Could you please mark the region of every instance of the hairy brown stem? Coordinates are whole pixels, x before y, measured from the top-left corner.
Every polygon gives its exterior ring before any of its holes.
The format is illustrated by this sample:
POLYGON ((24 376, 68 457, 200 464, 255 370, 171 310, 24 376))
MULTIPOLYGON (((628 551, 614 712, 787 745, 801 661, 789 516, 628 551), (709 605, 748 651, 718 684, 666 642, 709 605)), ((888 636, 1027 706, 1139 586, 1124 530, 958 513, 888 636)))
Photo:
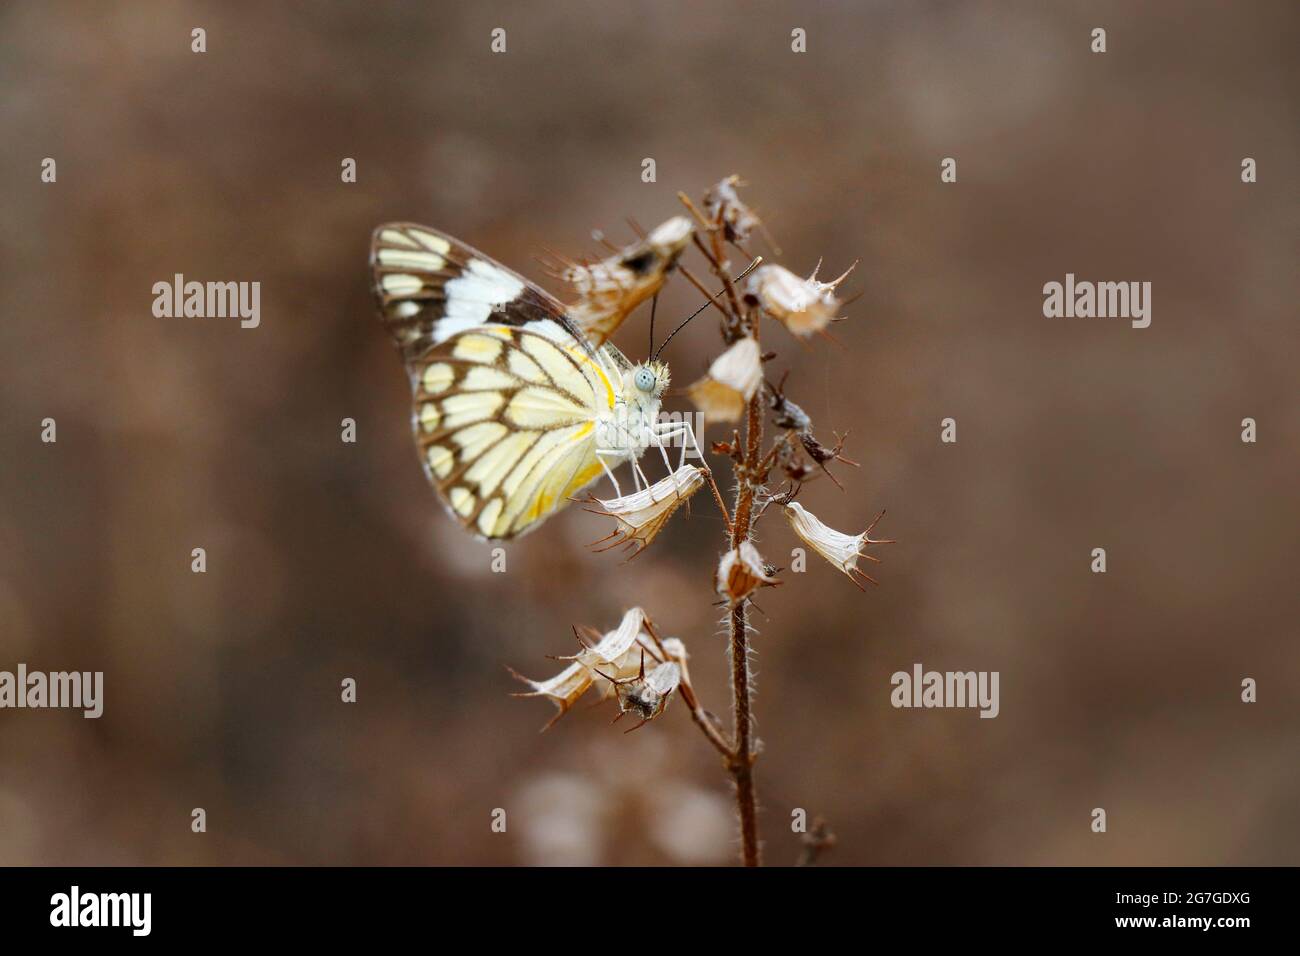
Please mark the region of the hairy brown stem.
POLYGON ((709 741, 728 761, 732 755, 731 745, 713 723, 708 714, 699 703, 690 684, 684 678, 681 687, 683 699, 691 710, 692 719, 699 727, 709 741))
MULTIPOLYGON (((729 768, 735 781, 738 815, 740 819, 743 863, 747 866, 759 866, 760 854, 757 825, 757 803, 754 769, 756 754, 754 749, 748 613, 748 602, 742 600, 730 614, 730 648, 732 671, 734 752, 729 768)), ((748 402, 746 425, 746 446, 742 461, 733 465, 737 488, 731 528, 731 548, 737 548, 751 537, 754 514, 754 497, 761 478, 758 470, 762 435, 763 416, 761 407, 762 393, 758 389, 748 402)), ((759 332, 758 323, 750 319, 748 332, 757 341, 759 332)), ((728 276, 723 282, 730 290, 731 284, 728 276)), ((725 276, 727 270, 721 267, 718 271, 725 276)))
MULTIPOLYGON (((729 612, 729 646, 732 676, 733 720, 732 742, 724 755, 727 768, 734 781, 741 834, 742 861, 745 866, 759 866, 760 858, 754 766, 756 751, 753 729, 753 692, 749 661, 748 601, 742 601, 729 612)), ((727 530, 731 550, 751 539, 756 491, 763 481, 764 465, 759 464, 763 421, 761 388, 748 400, 744 452, 733 449, 733 472, 736 483, 734 505, 727 530)), ((745 316, 725 252, 721 208, 716 219, 710 222, 684 193, 678 197, 709 236, 707 244, 697 231, 692 240, 723 285, 725 306, 715 295, 708 298, 724 312, 723 335, 728 345, 746 333, 758 341, 759 335, 757 316, 745 316)), ((692 713, 716 747, 717 743, 704 722, 708 717, 692 713)), ((707 296, 701 284, 692 277, 692 283, 707 296)), ((719 497, 719 504, 725 517, 727 512, 719 497)))
POLYGON ((683 700, 690 709, 692 718, 712 745, 729 761, 733 751, 732 745, 725 738, 699 702, 690 678, 686 660, 682 658, 674 658, 669 655, 658 630, 651 619, 647 616, 644 623, 646 629, 659 652, 661 660, 677 660, 681 673, 679 689, 683 700))
POLYGON ((726 533, 729 538, 732 533, 732 528, 731 519, 716 482, 713 477, 711 470, 705 474, 715 500, 726 524, 726 533))

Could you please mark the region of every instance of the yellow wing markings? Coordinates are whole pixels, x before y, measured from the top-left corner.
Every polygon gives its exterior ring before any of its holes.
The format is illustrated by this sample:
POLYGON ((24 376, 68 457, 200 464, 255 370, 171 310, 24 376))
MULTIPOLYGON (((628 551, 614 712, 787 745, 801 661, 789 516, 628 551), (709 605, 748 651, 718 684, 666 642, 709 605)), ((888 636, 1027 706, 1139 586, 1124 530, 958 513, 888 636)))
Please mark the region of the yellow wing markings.
POLYGON ((566 353, 596 380, 603 389, 603 393, 607 409, 614 409, 616 398, 615 388, 599 363, 593 360, 591 356, 584 351, 571 349, 566 349, 566 353))
POLYGON ((425 401, 420 404, 418 413, 419 431, 427 435, 437 430, 441 421, 441 412, 437 403, 433 401, 425 401))
POLYGON ((615 404, 616 387, 594 356, 575 341, 572 346, 528 329, 487 326, 469 328, 438 344, 416 360, 413 369, 413 426, 430 480, 447 507, 468 530, 492 539, 519 535, 565 506, 574 494, 604 472, 596 452, 595 429, 601 412, 615 404))
POLYGON ((554 511, 568 500, 572 472, 587 474, 583 485, 603 470, 595 453, 595 445, 590 424, 547 432, 519 463, 503 483, 501 490, 506 499, 504 517, 510 520, 516 533, 525 526, 554 511))
POLYGON ((469 391, 452 394, 441 401, 442 421, 440 430, 455 431, 473 423, 493 419, 506 404, 506 396, 500 391, 469 391))
POLYGON ((507 474, 502 483, 502 491, 511 502, 529 477, 546 456, 565 443, 576 439, 576 429, 559 429, 541 433, 536 442, 521 458, 511 471, 507 474))
POLYGON ((449 489, 447 497, 454 511, 463 518, 469 518, 474 512, 477 500, 475 495, 463 486, 454 486, 449 489))
POLYGON ((544 467, 540 466, 535 469, 546 476, 537 483, 526 485, 509 501, 507 509, 513 520, 513 526, 516 533, 551 514, 567 503, 571 495, 601 474, 603 469, 595 453, 594 443, 574 441, 560 446, 549 455, 544 467))
POLYGON ((434 444, 428 446, 425 452, 425 462, 437 480, 441 480, 449 477, 455 462, 455 453, 444 445, 434 444))
POLYGON ((451 510, 470 528, 487 537, 504 537, 518 534, 558 510, 579 490, 601 474, 603 469, 595 453, 594 442, 587 441, 594 426, 581 425, 545 433, 521 432, 504 437, 474 461, 462 464, 439 485, 451 510))
POLYGON ((445 391, 454 383, 456 376, 456 370, 451 364, 444 362, 433 362, 426 366, 419 379, 419 388, 429 395, 437 395, 445 391))
POLYGON ((472 462, 462 475, 464 481, 477 485, 480 494, 484 496, 491 495, 537 440, 537 432, 521 431, 506 436, 472 462))
POLYGON ((591 411, 578 405, 561 393, 551 389, 530 386, 516 392, 505 407, 505 416, 508 422, 520 428, 545 429, 586 422, 595 422, 591 411))
POLYGON ((469 425, 454 432, 451 436, 452 442, 459 447, 458 457, 463 461, 471 461, 480 455, 509 432, 508 426, 496 421, 485 421, 469 425))
POLYGON ((510 373, 528 383, 542 385, 547 384, 549 380, 540 366, 521 350, 511 350, 507 356, 507 368, 510 373))
POLYGON ((545 373, 554 387, 568 394, 579 404, 592 409, 596 408, 597 396, 591 380, 570 354, 568 350, 545 336, 526 334, 520 336, 522 349, 545 373))
POLYGON ((496 367, 490 366, 476 366, 467 369, 465 374, 460 384, 460 388, 466 391, 495 390, 509 390, 518 388, 525 384, 516 377, 496 367))
POLYGON ((495 497, 484 504, 475 522, 480 533, 488 537, 497 537, 504 529, 499 527, 499 521, 504 504, 503 498, 495 497))
POLYGON ((497 362, 506 346, 502 338, 470 331, 461 334, 449 340, 452 345, 451 356, 459 360, 485 365, 497 362))
POLYGON ((575 445, 567 450, 555 463, 544 482, 537 488, 530 504, 519 517, 520 528, 550 514, 568 501, 571 496, 601 474, 603 469, 592 448, 575 445))

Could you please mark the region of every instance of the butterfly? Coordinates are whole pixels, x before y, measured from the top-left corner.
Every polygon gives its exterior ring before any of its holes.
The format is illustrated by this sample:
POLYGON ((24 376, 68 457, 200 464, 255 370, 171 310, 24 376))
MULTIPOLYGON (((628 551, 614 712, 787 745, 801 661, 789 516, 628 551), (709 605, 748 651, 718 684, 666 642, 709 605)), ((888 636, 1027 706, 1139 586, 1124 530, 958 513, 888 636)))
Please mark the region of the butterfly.
MULTIPOLYGON (((412 387, 412 427, 425 474, 450 514, 469 532, 489 540, 512 539, 535 528, 604 474, 621 494, 613 468, 631 462, 637 488, 650 485, 637 461, 649 447, 658 447, 671 468, 665 448, 671 440, 700 454, 689 421, 657 421, 662 396, 669 383, 668 365, 653 359, 635 365, 603 337, 595 345, 571 319, 565 305, 546 291, 482 253, 436 229, 410 223, 386 223, 373 232, 370 257, 373 285, 383 322, 401 351, 412 387)), ((641 271, 670 269, 676 257, 670 250, 657 258, 636 258, 630 266, 641 271)))

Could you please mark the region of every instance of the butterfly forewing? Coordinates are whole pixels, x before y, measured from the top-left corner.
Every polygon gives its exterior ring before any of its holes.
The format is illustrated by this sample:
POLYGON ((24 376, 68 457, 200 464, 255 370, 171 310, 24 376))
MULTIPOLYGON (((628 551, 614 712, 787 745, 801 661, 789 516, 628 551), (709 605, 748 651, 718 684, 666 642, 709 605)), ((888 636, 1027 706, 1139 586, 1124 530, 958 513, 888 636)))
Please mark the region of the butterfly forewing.
POLYGON ((373 231, 370 257, 373 287, 385 324, 408 360, 458 332, 480 325, 530 326, 536 323, 555 323, 563 333, 579 342, 586 342, 566 316, 563 305, 544 290, 479 251, 433 228, 409 223, 387 223, 373 231))

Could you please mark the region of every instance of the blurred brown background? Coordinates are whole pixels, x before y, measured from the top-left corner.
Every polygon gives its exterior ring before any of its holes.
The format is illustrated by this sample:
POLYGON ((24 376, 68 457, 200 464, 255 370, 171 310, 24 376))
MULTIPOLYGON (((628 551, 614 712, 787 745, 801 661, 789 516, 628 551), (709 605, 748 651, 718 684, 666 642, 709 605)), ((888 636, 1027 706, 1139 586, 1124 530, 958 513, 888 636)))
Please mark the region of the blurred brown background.
MULTIPOLYGON (((882 586, 864 595, 818 561, 763 598, 757 661, 762 825, 769 863, 793 862, 792 807, 827 816, 841 841, 827 864, 1294 864, 1300 861, 1296 336, 1297 7, 1281 3, 460 4, 10 3, 0 11, 0 243, 0 668, 105 670, 106 715, 96 722, 65 711, 0 711, 0 864, 727 863, 736 850, 723 772, 681 706, 629 737, 606 707, 575 712, 542 737, 547 704, 513 699, 504 663, 541 678, 572 648, 571 623, 612 627, 625 607, 641 603, 688 644, 705 704, 729 712, 710 578, 722 527, 704 496, 632 565, 582 548, 607 528, 574 508, 508 549, 509 573, 488 573, 488 549, 455 530, 424 483, 408 431, 407 382, 368 297, 368 233, 388 218, 430 222, 540 280, 540 248, 590 254, 594 227, 624 242, 628 215, 649 226, 679 211, 674 196, 739 171, 793 270, 836 273, 860 257, 838 346, 768 335, 820 434, 850 430, 845 493, 821 480, 800 499, 835 527, 856 530, 885 506, 882 586), (891 709, 889 675, 912 666, 1001 671, 1001 715, 891 709), (1152 281, 1153 323, 1042 317, 1042 286, 1069 271, 1083 279, 1152 281), (187 279, 262 281, 262 324, 152 317, 153 282, 187 279), (1109 574, 1089 573, 1091 548, 1108 549, 1109 574), (1238 702, 1245 676, 1259 680, 1259 704, 1238 702), (339 442, 341 418, 359 421, 359 443, 339 442), (1092 27, 1107 28, 1109 53, 1089 52, 1092 27), (359 183, 340 183, 341 158, 357 158, 359 183), (508 29, 508 54, 488 52, 495 26, 508 29), (958 184, 938 181, 945 156, 958 158, 958 184), (1259 420, 1258 444, 1238 440, 1245 416, 1259 420), (958 444, 938 441, 945 416, 958 419, 958 444), (43 157, 57 158, 58 184, 38 180, 43 157), (1259 183, 1240 182, 1242 157, 1258 160, 1259 183), (338 700, 345 676, 359 681, 358 704, 338 700), (1108 834, 1088 830, 1095 806, 1109 811, 1108 834), (789 52, 794 26, 808 30, 808 53, 789 52), (58 420, 58 444, 39 442, 44 417, 58 420), (640 182, 641 158, 657 159, 658 183, 640 182), (190 809, 202 806, 210 832, 190 833, 190 809), (191 574, 190 549, 203 546, 210 570, 191 574), (207 29, 207 54, 189 52, 194 26, 207 29), (508 833, 488 828, 496 807, 508 810, 508 833)), ((706 317, 668 349, 679 385, 695 379, 720 346, 706 317)), ((763 552, 783 565, 795 540, 775 515, 760 528, 763 552)), ((677 279, 660 302, 661 318, 684 316, 699 296, 677 279)), ((644 354, 644 313, 618 339, 631 356, 644 354)))

